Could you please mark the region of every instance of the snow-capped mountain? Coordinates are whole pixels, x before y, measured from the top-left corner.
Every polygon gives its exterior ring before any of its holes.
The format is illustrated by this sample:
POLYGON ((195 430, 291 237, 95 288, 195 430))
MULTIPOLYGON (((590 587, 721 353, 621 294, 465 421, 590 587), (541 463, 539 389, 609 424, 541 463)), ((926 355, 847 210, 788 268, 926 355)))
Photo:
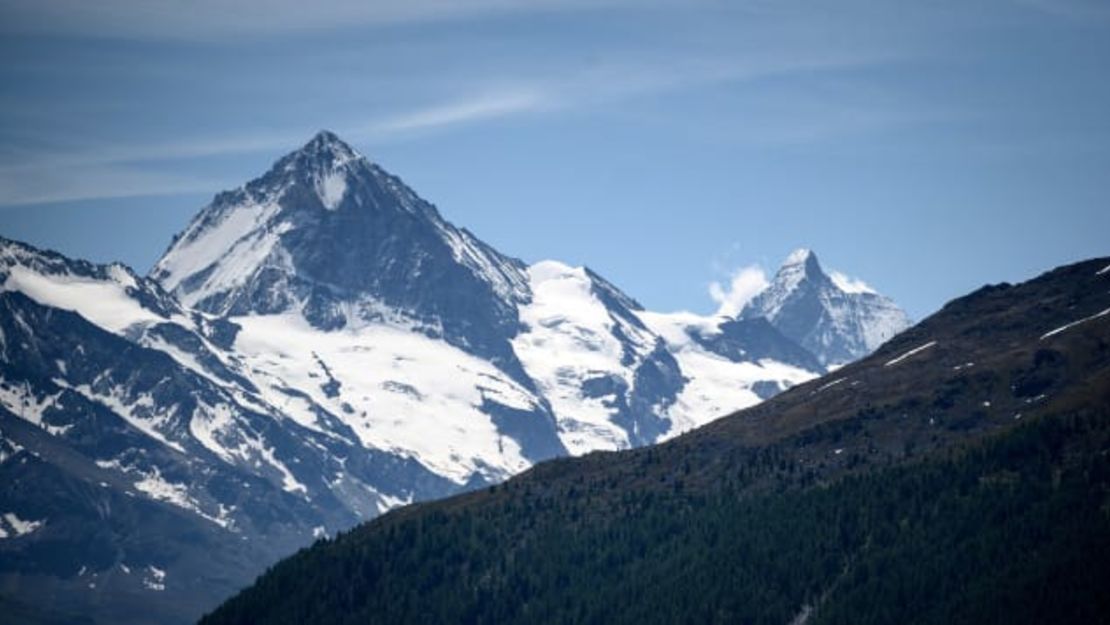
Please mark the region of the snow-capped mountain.
MULTIPOLYGON (((353 431, 308 402, 300 403, 293 388, 283 400, 267 394, 268 389, 253 381, 260 374, 249 367, 249 356, 231 350, 245 329, 231 322, 184 309, 154 281, 137 276, 122 265, 94 265, 0 239, 0 299, 4 304, 4 345, 0 403, 8 411, 63 439, 75 434, 81 443, 93 441, 106 430, 87 421, 90 410, 120 421, 147 446, 191 464, 200 462, 247 471, 300 498, 335 497, 343 500, 336 526, 352 518, 372 515, 416 494, 428 480, 449 491, 445 480, 410 462, 414 474, 402 479, 393 471, 387 480, 378 469, 345 467, 335 460, 363 448, 353 431), (335 472, 358 479, 361 490, 355 494, 325 480, 335 472)), ((234 510, 199 491, 189 507, 224 524, 235 524, 234 510)), ((113 466, 124 473, 149 474, 160 469, 152 467, 113 466)), ((99 465, 118 465, 117 457, 96 458, 99 465)), ((190 480, 189 488, 203 488, 204 481, 190 480)), ((369 456, 387 454, 368 448, 369 456)))
POLYGON ((303 147, 278 161, 267 174, 233 191, 222 193, 200 212, 159 261, 150 275, 190 307, 217 315, 275 314, 296 311, 316 329, 333 330, 386 318, 475 353, 495 359, 514 359, 503 337, 516 331, 516 305, 529 299, 524 263, 504 256, 442 218, 436 208, 332 134, 322 131, 303 147))
POLYGON ((785 335, 813 353, 826 366, 842 365, 867 355, 911 324, 910 319, 892 300, 878 293, 861 281, 851 279, 837 272, 824 273, 815 254, 807 249, 800 249, 793 252, 780 267, 771 283, 748 303, 738 316, 742 319, 765 318, 785 335))
MULTIPOLYGON (((121 265, 95 265, 0 238, 0 533, 0 551, 13 566, 0 568, 0 586, 44 601, 60 593, 70 598, 61 607, 81 612, 94 605, 146 606, 152 593, 162 593, 160 622, 189 620, 282 554, 395 506, 495 483, 550 457, 649 444, 675 435, 815 377, 832 358, 812 353, 791 333, 805 323, 785 324, 823 272, 788 283, 784 271, 762 298, 783 294, 772 314, 729 318, 649 311, 592 270, 547 260, 530 265, 504 255, 442 218, 438 209, 330 133, 322 132, 256 180, 216 196, 173 242, 146 279, 121 265), (223 559, 207 568, 204 554, 215 549, 223 559)), ((856 314, 853 327, 865 337, 876 335, 869 318, 856 314)), ((96 617, 127 621, 126 611, 96 617)))

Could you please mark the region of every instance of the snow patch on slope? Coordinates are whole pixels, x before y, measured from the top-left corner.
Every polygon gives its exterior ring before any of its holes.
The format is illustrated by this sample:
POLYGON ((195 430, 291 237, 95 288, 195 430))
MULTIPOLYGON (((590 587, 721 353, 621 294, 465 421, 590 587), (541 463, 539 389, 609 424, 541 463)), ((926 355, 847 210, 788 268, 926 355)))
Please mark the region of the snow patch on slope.
POLYGON ((227 515, 228 510, 221 506, 219 515, 215 516, 207 514, 195 499, 189 496, 188 485, 180 483, 172 483, 162 476, 159 469, 156 465, 150 472, 140 472, 141 478, 133 484, 136 489, 144 493, 153 499, 166 502, 192 512, 224 528, 228 528, 231 522, 227 515))
POLYGON ((219 441, 218 437, 232 426, 234 413, 232 409, 224 403, 211 406, 199 400, 189 423, 190 434, 203 446, 214 453, 226 462, 233 463, 233 454, 219 441))
POLYGON ((29 534, 37 530, 45 525, 46 520, 31 521, 23 520, 16 513, 9 512, 1 515, 6 524, 6 530, 4 524, 0 524, 0 538, 6 538, 12 536, 17 537, 29 534))
POLYGON ((27 383, 16 385, 0 379, 0 404, 10 412, 31 423, 48 430, 51 434, 64 433, 66 428, 52 428, 43 422, 43 415, 46 410, 53 407, 60 407, 57 403, 60 393, 39 398, 34 395, 27 383))
POLYGON ((146 569, 146 574, 142 581, 143 585, 149 590, 156 591, 165 591, 166 571, 150 564, 146 569))
POLYGON ((282 209, 276 201, 256 202, 252 200, 224 209, 213 222, 203 221, 194 222, 183 234, 180 240, 158 263, 154 271, 167 290, 177 290, 182 280, 216 265, 212 275, 205 278, 203 287, 179 294, 184 304, 191 306, 211 294, 242 283, 252 275, 254 270, 269 254, 288 225, 282 224, 273 228, 266 228, 267 223, 282 209))
POLYGON ((889 367, 898 364, 907 359, 936 345, 937 341, 931 341, 927 343, 909 350, 902 354, 888 361, 884 365, 884 367, 889 367))
POLYGON ((1095 314, 1064 325, 1050 331, 1041 336, 1040 340, 1046 339, 1063 332, 1083 323, 1099 318, 1108 314, 1110 314, 1110 308, 1107 309, 1095 314))
POLYGON ((60 380, 55 379, 55 383, 68 387, 82 395, 90 401, 101 404, 141 432, 165 445, 183 453, 184 449, 180 443, 168 439, 159 429, 168 425, 173 415, 159 410, 150 394, 141 394, 133 399, 129 398, 124 388, 117 386, 111 388, 108 393, 95 392, 89 384, 70 387, 60 380))
POLYGON ((24 450, 24 447, 13 440, 4 436, 2 431, 0 431, 0 464, 14 457, 24 450))
POLYGON ((347 180, 345 172, 341 171, 333 171, 322 177, 317 186, 317 191, 324 206, 330 210, 335 210, 342 201, 346 194, 347 188, 347 180))
POLYGON ((21 292, 42 305, 75 312, 96 325, 118 334, 132 325, 143 323, 155 323, 165 321, 162 317, 141 305, 127 293, 127 288, 135 288, 134 280, 123 271, 115 274, 116 280, 108 281, 84 278, 68 275, 43 275, 24 266, 16 265, 11 268, 2 288, 6 291, 16 291, 21 292))

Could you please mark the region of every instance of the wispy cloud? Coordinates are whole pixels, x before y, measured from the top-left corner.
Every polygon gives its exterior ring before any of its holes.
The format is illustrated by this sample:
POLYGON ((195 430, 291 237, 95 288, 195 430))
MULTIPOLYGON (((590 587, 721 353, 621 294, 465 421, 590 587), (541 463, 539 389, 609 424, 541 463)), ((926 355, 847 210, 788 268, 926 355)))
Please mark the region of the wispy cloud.
POLYGON ((709 286, 709 295, 718 305, 717 315, 733 317, 737 315, 749 301, 768 286, 769 282, 765 271, 758 265, 752 265, 736 269, 726 284, 714 281, 709 286))
POLYGON ((569 10, 592 10, 609 6, 654 4, 658 1, 608 0, 317 0, 313 2, 298 0, 194 0, 187 2, 163 0, 1 0, 0 5, 4 18, 0 32, 73 34, 100 37, 117 37, 150 40, 156 39, 208 40, 314 31, 348 27, 451 20, 500 14, 569 10))
POLYGON ((470 123, 526 113, 548 110, 554 107, 555 102, 549 93, 527 88, 512 88, 507 90, 478 94, 474 96, 407 112, 375 122, 362 129, 362 134, 372 137, 410 131, 432 129, 470 123))
MULTIPOLYGON (((355 143, 401 140, 407 136, 523 115, 544 114, 603 106, 629 99, 728 82, 739 82, 800 71, 817 71, 855 66, 875 59, 852 55, 800 56, 747 62, 694 58, 614 63, 539 79, 502 80, 438 102, 383 114, 371 119, 341 121, 331 128, 355 143)), ((0 161, 0 206, 70 200, 217 190, 218 181, 201 178, 185 178, 173 173, 157 173, 159 166, 170 167, 177 161, 210 157, 275 152, 293 149, 320 128, 306 126, 243 134, 234 134, 138 144, 105 143, 70 149, 8 150, 0 161)))
POLYGON ((830 278, 838 288, 849 293, 875 293, 876 291, 871 286, 861 279, 853 277, 838 271, 830 270, 828 274, 830 278))
MULTIPOLYGON (((905 51, 838 41, 811 44, 807 27, 795 32, 798 16, 752 1, 758 10, 735 17, 750 36, 742 38, 722 27, 710 31, 680 29, 661 46, 634 39, 598 43, 603 53, 568 54, 561 45, 554 53, 549 42, 530 47, 511 37, 489 47, 473 31, 427 49, 385 42, 375 47, 324 46, 323 57, 302 67, 321 70, 306 77, 307 103, 292 112, 281 109, 284 84, 261 83, 265 89, 227 88, 210 96, 220 101, 211 115, 195 115, 211 128, 230 124, 218 116, 243 117, 239 96, 263 91, 259 105, 281 114, 268 130, 175 138, 130 144, 104 139, 79 143, 81 134, 61 132, 34 116, 36 104, 58 98, 13 99, 10 108, 37 122, 27 127, 41 134, 8 144, 0 154, 0 206, 77 199, 218 189, 218 180, 180 175, 202 163, 179 169, 181 161, 250 154, 273 156, 296 147, 323 124, 362 148, 509 118, 577 112, 618 112, 627 103, 674 93, 687 94, 724 85, 735 86, 748 103, 761 97, 760 80, 836 73, 898 62, 905 51), (368 66, 362 56, 390 59, 387 70, 368 66), (308 110, 326 120, 297 125, 308 110), (322 95, 334 91, 341 95, 333 106, 322 95), (369 104, 363 109, 349 103, 359 97, 369 104), (373 90, 352 86, 374 82, 373 90), (515 59, 513 50, 528 51, 515 59)), ((590 10, 600 6, 626 5, 642 11, 646 3, 629 0, 390 0, 374 2, 327 0, 321 3, 199 0, 184 4, 171 0, 105 0, 93 4, 75 0, 0 0, 7 19, 0 30, 40 29, 107 35, 143 33, 155 38, 180 35, 217 36, 240 28, 249 33, 436 20, 469 15, 546 10, 590 10)), ((794 144, 917 122, 914 112, 891 107, 889 111, 826 98, 809 104, 810 94, 796 94, 792 102, 732 111, 731 119, 745 118, 746 126, 730 140, 749 143, 794 144), (812 107, 796 114, 794 106, 812 107)), ((206 84, 177 55, 207 46, 158 45, 172 51, 170 70, 183 73, 181 84, 206 84)), ((729 137, 727 124, 718 119, 701 124, 703 131, 729 137)), ((236 85, 252 64, 231 69, 221 79, 236 85)), ((175 78, 158 74, 143 79, 157 85, 175 78)), ((113 91, 99 106, 113 107, 120 100, 113 91)), ((80 119, 84 111, 79 107, 64 111, 68 119, 80 119)), ((675 0, 648 0, 648 6, 671 4, 675 0)), ((184 98, 204 99, 183 87, 184 98)), ((146 96, 136 89, 130 100, 146 96)), ((665 21, 662 11, 651 18, 665 21)))
POLYGON ((169 195, 185 193, 209 192, 219 187, 220 181, 171 173, 145 171, 134 167, 98 164, 61 170, 42 168, 21 171, 0 169, 0 205, 27 205, 82 200, 169 195))
POLYGON ((32 172, 46 167, 57 168, 76 168, 114 164, 145 163, 250 153, 291 147, 304 140, 310 130, 306 129, 300 132, 287 131, 201 138, 191 138, 142 144, 104 143, 86 147, 61 150, 10 150, 0 164, 0 172, 32 172))
MULTIPOLYGON (((9 150, 0 161, 0 206, 180 193, 217 190, 223 181, 156 171, 159 163, 170 165, 181 160, 293 150, 318 129, 306 127, 272 132, 189 139, 134 145, 106 144, 71 150, 9 150)), ((429 131, 547 109, 553 102, 538 91, 513 89, 479 94, 381 117, 368 123, 364 120, 343 124, 338 129, 348 140, 376 142, 421 131, 429 131)))
POLYGON ((208 176, 184 174, 175 165, 188 159, 282 150, 294 147, 308 137, 308 131, 189 139, 134 145, 108 143, 69 150, 9 150, 0 161, 0 206, 41 204, 68 201, 213 192, 225 187, 228 181, 208 176))

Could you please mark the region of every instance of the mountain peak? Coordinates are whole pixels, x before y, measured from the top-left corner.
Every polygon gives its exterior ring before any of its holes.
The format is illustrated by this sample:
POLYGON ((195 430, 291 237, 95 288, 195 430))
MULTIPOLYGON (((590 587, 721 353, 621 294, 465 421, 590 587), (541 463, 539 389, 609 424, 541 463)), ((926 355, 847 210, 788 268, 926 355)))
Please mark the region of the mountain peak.
POLYGON ((807 283, 821 284, 830 283, 830 279, 824 272, 818 261, 816 254, 808 248, 797 248, 783 262, 778 269, 768 290, 778 292, 783 295, 796 291, 807 283))
MULTIPOLYGON (((321 130, 300 148, 286 155, 275 164, 272 173, 280 177, 284 174, 292 174, 296 176, 306 176, 318 181, 324 178, 343 174, 350 169, 349 165, 355 163, 369 164, 365 157, 331 131, 321 130)), ((329 198, 322 197, 323 201, 327 206, 329 198)))
POLYGON ((825 273, 812 249, 800 248, 791 253, 780 267, 770 285, 748 303, 741 313, 742 318, 764 317, 781 332, 811 351, 826 365, 846 363, 866 355, 895 334, 909 325, 909 318, 892 301, 876 292, 864 282, 834 271, 825 273))
POLYGON ((320 129, 313 137, 308 144, 321 144, 326 145, 333 144, 337 144, 346 146, 347 144, 340 139, 334 132, 326 129, 320 129))
POLYGON ((349 159, 359 158, 361 155, 348 144, 341 139, 334 133, 328 130, 321 130, 315 134, 311 140, 302 147, 298 152, 313 155, 330 155, 342 157, 349 159))
POLYGON ((216 315, 274 314, 299 311, 315 328, 331 329, 376 318, 382 306, 398 312, 405 320, 475 349, 509 349, 502 336, 517 324, 516 302, 528 300, 528 289, 522 263, 497 252, 466 231, 445 221, 434 206, 421 198, 400 179, 372 163, 331 132, 322 130, 303 146, 281 158, 268 172, 233 191, 222 193, 199 213, 157 264, 150 275, 189 306, 216 315), (454 311, 473 311, 467 319, 456 319, 454 311))
POLYGON ((816 262, 816 255, 810 248, 797 248, 787 257, 783 264, 784 265, 792 265, 805 264, 809 262, 811 258, 816 262))
POLYGON ((805 248, 798 248, 788 256, 780 267, 778 275, 793 274, 797 274, 802 277, 809 277, 814 278, 825 275, 824 274, 816 255, 811 249, 805 248))

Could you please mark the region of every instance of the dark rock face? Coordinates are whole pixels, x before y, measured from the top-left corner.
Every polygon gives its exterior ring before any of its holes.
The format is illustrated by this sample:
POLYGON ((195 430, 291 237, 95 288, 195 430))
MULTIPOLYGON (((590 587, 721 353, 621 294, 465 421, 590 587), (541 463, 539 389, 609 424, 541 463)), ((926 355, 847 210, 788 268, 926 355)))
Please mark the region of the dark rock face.
POLYGON ((630 433, 630 440, 634 446, 650 444, 669 431, 671 424, 669 420, 658 416, 660 406, 666 406, 673 402, 675 398, 685 385, 686 381, 674 357, 660 340, 653 351, 636 368, 634 378, 634 392, 629 398, 626 410, 622 411, 614 421, 621 425, 630 433))
POLYGON ((529 411, 511 407, 486 399, 482 405, 482 411, 490 416, 499 433, 514 440, 520 445, 523 455, 531 461, 537 462, 567 455, 567 451, 558 435, 557 425, 549 410, 529 411))
POLYGON ((752 390, 763 400, 769 399, 786 389, 782 388, 779 382, 771 381, 762 381, 754 383, 752 390))

